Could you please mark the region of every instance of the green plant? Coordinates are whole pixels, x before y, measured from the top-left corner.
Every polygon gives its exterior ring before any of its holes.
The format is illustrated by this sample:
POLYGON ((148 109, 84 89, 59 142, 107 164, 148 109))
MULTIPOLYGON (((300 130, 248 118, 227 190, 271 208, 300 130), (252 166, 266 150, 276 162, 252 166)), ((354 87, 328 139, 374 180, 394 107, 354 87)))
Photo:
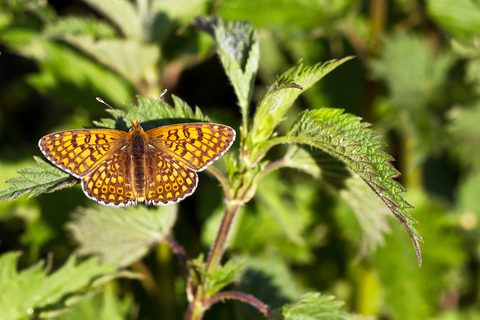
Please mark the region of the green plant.
MULTIPOLYGON (((26 315, 20 311, 9 311, 17 307, 16 299, 0 308, 0 318, 23 318, 33 313, 39 317, 51 316, 65 306, 70 306, 78 301, 78 297, 91 291, 100 278, 123 276, 117 270, 133 264, 146 254, 151 247, 165 243, 178 255, 185 271, 188 306, 186 319, 202 319, 205 311, 217 302, 230 299, 238 300, 251 304, 267 317, 278 317, 286 319, 346 319, 351 316, 340 310, 341 304, 329 296, 312 293, 304 295, 297 303, 284 306, 276 312, 254 296, 238 291, 221 291, 225 287, 241 277, 245 261, 233 259, 221 264, 234 220, 241 208, 253 198, 259 185, 280 168, 295 168, 321 180, 336 192, 342 192, 355 211, 365 210, 351 199, 374 199, 376 194, 405 227, 415 245, 419 266, 421 262, 419 243, 422 239, 413 226, 415 222, 407 212, 411 205, 399 195, 403 190, 399 183, 390 178, 398 173, 388 162, 393 159, 380 149, 385 145, 378 135, 359 119, 338 109, 324 108, 302 111, 284 135, 276 131, 298 96, 333 70, 353 57, 321 63, 308 67, 303 65, 302 61, 279 77, 267 90, 251 118, 250 106, 259 59, 259 41, 257 31, 250 23, 236 21, 229 23, 217 18, 198 18, 192 24, 214 36, 219 57, 237 96, 242 116, 238 151, 225 155, 225 170, 212 166, 207 169, 221 184, 224 194, 225 206, 218 232, 206 260, 202 257, 190 261, 181 246, 171 234, 177 215, 177 205, 172 205, 151 210, 141 206, 119 210, 99 206, 78 209, 74 221, 68 225, 80 247, 77 254, 99 254, 103 262, 98 271, 87 276, 86 281, 59 293, 46 293, 41 297, 50 303, 31 303, 26 315), (283 144, 282 155, 276 158, 267 156, 272 149, 283 144)), ((69 187, 78 181, 39 158, 35 158, 39 166, 21 170, 20 177, 9 180, 13 187, 0 192, 0 199, 14 200, 29 192, 31 197, 69 187)), ((162 102, 148 113, 145 120, 151 126, 167 123, 173 119, 201 121, 208 119, 198 109, 194 112, 180 99, 174 96, 174 108, 162 102)), ((40 266, 19 273, 15 272, 15 253, 0 258, 0 273, 14 282, 19 278, 35 283, 34 274, 43 274, 40 266)), ((153 100, 139 96, 137 107, 129 106, 126 117, 136 119, 145 112, 153 100)), ((105 119, 95 124, 108 128, 126 128, 122 118, 112 111, 113 119, 105 119)), ((295 240, 294 221, 282 220, 290 237, 295 240)), ((66 268, 81 269, 85 262, 76 266, 72 261, 48 278, 53 279, 66 268)), ((269 195, 263 193, 267 204, 269 195)), ((26 309, 22 304, 18 310, 26 309)), ((131 82, 137 83, 140 78, 131 82)))

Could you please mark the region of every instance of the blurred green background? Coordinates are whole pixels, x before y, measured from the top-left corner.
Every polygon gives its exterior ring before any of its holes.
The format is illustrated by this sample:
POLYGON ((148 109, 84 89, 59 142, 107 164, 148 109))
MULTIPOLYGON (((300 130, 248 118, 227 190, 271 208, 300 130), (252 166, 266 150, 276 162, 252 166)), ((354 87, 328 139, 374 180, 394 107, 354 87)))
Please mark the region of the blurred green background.
MULTIPOLYGON (((340 108, 363 118, 390 144, 386 151, 397 160, 392 164, 403 174, 397 178, 408 192, 403 196, 417 208, 409 211, 420 224, 417 229, 424 238, 422 268, 418 268, 414 250, 408 235, 381 202, 360 203, 361 210, 351 211, 352 199, 305 174, 290 169, 272 174, 263 179, 253 200, 243 208, 236 221, 228 255, 248 257, 245 275, 233 288, 250 293, 275 308, 312 290, 332 294, 346 303, 345 310, 379 319, 480 319, 480 195, 480 0, 371 0, 258 0, 254 1, 222 0, 71 0, 55 1, 3 0, 0 5, 0 189, 10 187, 5 181, 18 175, 15 171, 35 165, 32 155, 41 156, 37 144, 41 137, 54 131, 92 126, 92 121, 109 116, 94 98, 98 96, 120 110, 123 103, 135 103, 135 94, 155 98, 165 88, 169 89, 165 100, 171 103, 171 93, 180 97, 192 107, 196 105, 214 122, 228 124, 238 130, 241 118, 234 92, 215 53, 214 40, 207 34, 188 26, 194 17, 213 14, 228 20, 248 20, 259 29, 261 59, 253 99, 256 103, 278 76, 302 59, 306 65, 354 54, 356 58, 339 67, 300 97, 279 129, 286 130, 300 110, 327 107, 340 108)), ((66 226, 76 208, 94 205, 77 186, 27 200, 25 196, 13 202, 0 201, 0 252, 23 251, 18 268, 26 268, 50 256, 53 270, 64 263, 77 246, 66 226)), ((146 267, 153 279, 149 286, 137 280, 120 279, 110 282, 101 293, 88 298, 90 313, 108 304, 114 311, 104 319, 180 319, 186 310, 185 281, 178 260, 165 245, 159 245, 131 269, 140 272, 146 267)), ((222 193, 217 181, 203 172, 196 193, 181 203, 173 235, 192 259, 207 251, 215 236, 222 209, 222 193)), ((206 313, 205 319, 262 319, 255 310, 239 303, 218 304, 206 313)), ((64 319, 93 319, 77 305, 78 311, 64 319)))

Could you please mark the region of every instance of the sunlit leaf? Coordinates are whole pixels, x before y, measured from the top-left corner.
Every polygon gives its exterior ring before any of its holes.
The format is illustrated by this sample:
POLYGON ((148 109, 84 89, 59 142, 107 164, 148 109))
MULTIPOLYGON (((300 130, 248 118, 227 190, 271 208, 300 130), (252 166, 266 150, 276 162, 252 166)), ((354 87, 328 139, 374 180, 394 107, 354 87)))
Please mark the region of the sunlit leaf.
POLYGON ((319 149, 333 156, 343 162, 369 185, 399 220, 408 232, 414 244, 420 265, 421 257, 419 243, 423 240, 413 226, 416 222, 406 210, 412 206, 398 194, 405 191, 399 183, 392 179, 399 172, 387 163, 393 158, 379 149, 385 144, 375 132, 367 128, 369 124, 360 122, 358 118, 348 114, 343 114, 342 110, 325 108, 301 113, 299 117, 287 134, 285 138, 277 138, 279 142, 305 144, 319 149))
POLYGON ((284 119, 285 114, 299 95, 303 92, 301 89, 306 90, 335 68, 354 57, 347 57, 340 60, 332 60, 324 63, 320 63, 312 67, 304 67, 301 62, 278 78, 276 82, 270 87, 260 103, 254 117, 250 134, 247 140, 247 145, 249 150, 262 150, 263 144, 269 139, 277 125, 284 119))
POLYGON ((344 303, 340 301, 334 300, 335 298, 329 295, 323 295, 319 293, 306 293, 297 303, 286 305, 281 309, 285 320, 338 320, 350 319, 352 317, 345 312, 340 310, 344 303))
POLYGON ((29 198, 34 197, 46 192, 51 192, 72 186, 79 182, 78 180, 67 173, 58 169, 42 159, 38 157, 34 157, 39 167, 33 167, 20 170, 17 172, 21 175, 6 181, 14 186, 13 187, 0 191, 0 200, 5 200, 12 201, 25 194, 30 192, 29 198))
POLYGON ((205 283, 205 289, 208 295, 210 296, 218 292, 223 288, 233 282, 241 278, 245 264, 245 260, 240 260, 236 259, 234 260, 230 260, 226 263, 215 270, 212 274, 208 274, 205 283))

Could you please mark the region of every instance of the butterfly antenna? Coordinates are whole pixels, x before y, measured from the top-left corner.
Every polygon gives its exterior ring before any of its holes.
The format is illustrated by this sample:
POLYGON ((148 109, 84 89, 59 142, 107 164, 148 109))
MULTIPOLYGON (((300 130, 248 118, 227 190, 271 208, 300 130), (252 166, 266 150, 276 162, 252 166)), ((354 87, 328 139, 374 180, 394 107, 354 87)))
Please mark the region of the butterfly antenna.
POLYGON ((100 98, 98 97, 96 97, 96 100, 102 103, 114 111, 122 117, 126 119, 127 121, 127 123, 131 123, 132 121, 129 119, 123 114, 117 110, 113 108, 108 104, 100 98))
POLYGON ((140 120, 139 123, 141 123, 146 115, 150 110, 160 99, 167 91, 167 89, 164 89, 162 93, 160 95, 150 107, 145 113, 140 120))

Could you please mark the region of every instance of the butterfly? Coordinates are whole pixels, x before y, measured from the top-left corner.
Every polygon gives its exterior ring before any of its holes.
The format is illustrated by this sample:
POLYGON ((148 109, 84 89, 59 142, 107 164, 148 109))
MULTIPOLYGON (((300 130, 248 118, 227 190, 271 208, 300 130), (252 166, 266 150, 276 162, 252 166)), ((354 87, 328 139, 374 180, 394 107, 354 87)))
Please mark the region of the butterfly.
MULTIPOLYGON (((139 120, 129 120, 132 124, 128 132, 110 129, 82 129, 57 132, 45 136, 39 140, 39 147, 46 158, 59 168, 81 180, 82 189, 87 197, 104 205, 118 207, 135 205, 139 202, 144 202, 148 205, 165 205, 180 201, 194 192, 198 183, 197 172, 201 171, 225 154, 235 140, 235 131, 229 126, 211 123, 192 123, 168 125, 144 131, 140 124, 145 115, 139 120)), ((101 99, 96 99, 113 109, 101 99)), ((166 93, 166 89, 158 99, 166 93)))

